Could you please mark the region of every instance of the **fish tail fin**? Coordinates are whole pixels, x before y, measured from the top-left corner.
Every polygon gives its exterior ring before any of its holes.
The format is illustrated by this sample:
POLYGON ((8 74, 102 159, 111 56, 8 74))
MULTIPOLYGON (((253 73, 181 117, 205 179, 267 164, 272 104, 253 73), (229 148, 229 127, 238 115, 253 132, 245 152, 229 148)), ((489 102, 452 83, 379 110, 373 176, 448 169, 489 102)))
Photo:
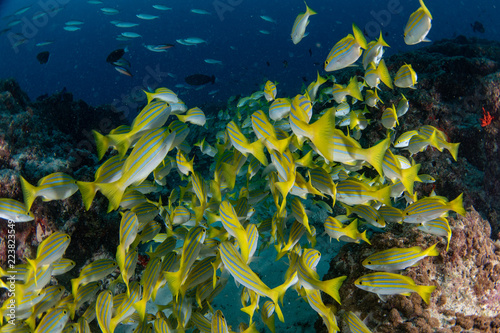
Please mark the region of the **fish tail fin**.
POLYGON ((336 278, 320 282, 321 290, 323 291, 329 295, 341 305, 339 290, 343 282, 347 277, 348 276, 341 276, 336 278))
POLYGON ((353 77, 350 81, 346 89, 349 95, 360 101, 363 101, 363 97, 360 90, 356 77, 353 77))
POLYGON ((99 187, 101 191, 101 193, 107 197, 109 201, 108 210, 108 212, 115 210, 119 207, 121 201, 125 190, 118 181, 117 182, 109 183, 103 183, 99 184, 99 187))
POLYGON ((370 245, 371 245, 371 243, 367 237, 366 234, 367 230, 364 230, 366 231, 362 231, 364 232, 360 234, 360 238, 364 241, 370 245))
POLYGON ((126 133, 122 134, 117 134, 109 135, 109 141, 114 144, 117 150, 121 160, 122 159, 123 159, 131 145, 133 138, 129 133, 126 133))
POLYGON ((431 20, 432 18, 432 16, 430 12, 426 6, 425 5, 423 1, 424 0, 419 0, 419 2, 421 6, 422 10, 423 8, 424 13, 430 17, 431 20))
POLYGON ((318 13, 316 12, 309 7, 305 1, 304 2, 306 6, 306 12, 309 13, 310 17, 312 15, 314 15, 318 13))
POLYGON ((429 304, 430 302, 430 298, 432 293, 436 288, 436 286, 415 286, 415 290, 422 298, 426 304, 429 304))
POLYGON ((426 256, 438 256, 440 254, 438 250, 436 248, 437 243, 435 243, 424 251, 423 252, 422 254, 426 256))
POLYGON ((385 41, 383 38, 382 31, 380 31, 379 40, 378 38, 378 43, 382 46, 386 47, 390 47, 385 41))
POLYGON ((83 203, 86 210, 87 211, 90 209, 91 205, 96 194, 98 189, 94 182, 85 182, 77 181, 77 185, 81 194, 83 203))
POLYGON ((354 37, 356 41, 360 46, 362 49, 366 49, 367 48, 367 44, 366 40, 362 31, 354 22, 352 26, 353 28, 354 37))
POLYGON ((460 143, 450 143, 448 147, 446 147, 454 159, 456 162, 457 160, 458 151, 459 145, 460 143))
POLYGON ((279 320, 284 323, 284 319, 283 314, 279 306, 279 303, 283 304, 283 299, 285 294, 289 287, 296 283, 297 277, 297 272, 292 273, 285 282, 277 287, 272 289, 270 292, 270 297, 275 306, 275 311, 278 316, 279 320))
POLYGON ((26 259, 31 268, 31 269, 28 270, 27 274, 26 281, 28 281, 33 277, 35 281, 35 287, 37 284, 37 267, 38 263, 37 263, 36 259, 26 259))
POLYGON ((261 140, 257 140, 249 145, 249 150, 251 150, 253 156, 257 158, 262 165, 267 166, 268 164, 267 158, 264 152, 264 145, 261 140))
POLYGON ((391 191, 392 187, 393 186, 389 185, 382 188, 377 191, 377 200, 381 202, 390 207, 392 206, 391 199, 390 194, 391 196, 391 191))
POLYGON ((80 282, 80 278, 74 278, 76 279, 71 279, 72 291, 73 296, 76 300, 76 297, 78 289, 80 282))
POLYGON ((329 161, 333 161, 333 134, 334 124, 332 114, 333 110, 329 110, 324 114, 315 122, 309 125, 310 135, 309 137, 315 146, 323 156, 323 157, 329 161))
POLYGON ((20 181, 24 199, 26 210, 29 211, 31 207, 31 206, 34 201, 36 197, 37 187, 32 185, 21 176, 20 177, 20 181))
POLYGON ((25 321, 31 329, 33 331, 35 331, 36 323, 36 314, 34 313, 32 314, 31 314, 29 318, 25 319, 25 321))
POLYGON ((388 148, 390 143, 390 138, 387 138, 382 141, 376 145, 370 148, 366 149, 366 161, 372 165, 378 172, 382 176, 384 175, 382 166, 383 162, 383 159, 388 148))
POLYGON ((392 79, 391 78, 389 72, 385 63, 384 59, 382 59, 379 64, 376 71, 382 82, 391 89, 393 89, 392 79))
POLYGON ((236 174, 233 169, 233 166, 226 163, 223 163, 222 166, 222 174, 224 177, 225 181, 227 185, 230 190, 234 189, 236 178, 236 174))
POLYGON ((182 283, 181 282, 181 272, 180 270, 176 272, 164 272, 164 276, 166 280, 173 297, 177 298, 181 288, 182 283))
POLYGON ((280 140, 276 140, 276 143, 274 144, 276 148, 279 152, 281 154, 288 148, 291 142, 292 138, 292 136, 290 136, 288 137, 280 140))
POLYGON ((288 253, 288 251, 282 249, 280 245, 278 244, 274 245, 274 246, 277 252, 277 255, 275 261, 277 261, 281 259, 282 257, 288 253))
POLYGON ((463 216, 465 216, 466 212, 463 206, 463 194, 462 192, 459 196, 450 202, 448 204, 450 209, 463 216))
POLYGON ((402 169, 401 172, 401 181, 402 183, 410 194, 413 194, 413 189, 415 180, 417 176, 421 166, 421 164, 417 164, 407 169, 402 169))
POLYGON ((92 133, 94 137, 96 145, 98 159, 101 160, 107 151, 109 147, 109 137, 105 136, 94 130, 92 130, 92 133))
POLYGON ((151 103, 151 102, 154 98, 154 93, 148 92, 144 90, 143 91, 146 95, 148 103, 148 104, 151 103))
POLYGON ((133 306, 139 315, 139 316, 143 322, 146 316, 146 307, 148 299, 143 297, 141 300, 133 304, 133 306))

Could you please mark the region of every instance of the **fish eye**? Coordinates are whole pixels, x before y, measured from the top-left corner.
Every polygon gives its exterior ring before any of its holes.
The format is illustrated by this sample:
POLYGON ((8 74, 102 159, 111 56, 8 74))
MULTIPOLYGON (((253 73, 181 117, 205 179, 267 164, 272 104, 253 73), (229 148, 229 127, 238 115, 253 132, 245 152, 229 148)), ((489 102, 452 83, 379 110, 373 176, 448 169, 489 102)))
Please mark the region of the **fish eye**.
POLYGON ((371 264, 371 261, 368 261, 367 264, 371 264))
POLYGON ((361 281, 359 281, 359 284, 362 285, 364 283, 361 281))

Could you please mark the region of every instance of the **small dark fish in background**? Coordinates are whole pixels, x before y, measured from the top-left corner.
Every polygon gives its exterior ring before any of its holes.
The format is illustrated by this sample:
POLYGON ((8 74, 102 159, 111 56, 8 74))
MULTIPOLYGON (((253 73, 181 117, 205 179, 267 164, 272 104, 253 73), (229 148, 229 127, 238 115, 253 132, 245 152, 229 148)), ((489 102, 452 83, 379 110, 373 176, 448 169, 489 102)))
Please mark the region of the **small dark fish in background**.
POLYGON ((283 60, 283 67, 286 68, 288 67, 288 63, 287 60, 283 60))
POLYGON ((266 61, 267 66, 269 67, 270 65, 269 61, 266 61))
POLYGON ((475 21, 471 26, 473 30, 473 32, 485 33, 485 29, 482 23, 478 21, 475 21))
POLYGON ((119 49, 112 51, 108 56, 105 62, 112 63, 117 62, 118 60, 122 58, 125 53, 125 50, 123 49, 119 49))
POLYGON ((303 76, 302 75, 302 79, 304 82, 308 82, 308 81, 307 77, 303 76))
POLYGON ((191 85, 197 86, 207 84, 211 82, 213 85, 215 82, 215 75, 209 76, 202 74, 195 74, 185 77, 185 82, 191 85))
POLYGON ((309 52, 311 58, 312 56, 312 50, 310 47, 309 52))
POLYGON ((36 57, 40 64, 46 64, 48 62, 50 55, 51 54, 47 51, 42 52, 38 53, 36 57))

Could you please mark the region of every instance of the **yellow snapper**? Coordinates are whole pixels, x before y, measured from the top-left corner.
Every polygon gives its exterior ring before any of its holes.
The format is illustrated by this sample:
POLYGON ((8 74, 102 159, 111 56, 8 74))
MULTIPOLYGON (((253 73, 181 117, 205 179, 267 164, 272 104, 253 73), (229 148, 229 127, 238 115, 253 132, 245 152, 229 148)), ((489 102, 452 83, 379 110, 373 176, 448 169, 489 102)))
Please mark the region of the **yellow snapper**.
POLYGON ((381 59, 384 52, 383 47, 390 47, 384 40, 382 36, 382 32, 380 30, 380 35, 378 41, 372 41, 368 43, 367 48, 363 56, 362 62, 365 70, 367 69, 372 61, 377 67, 381 59))
POLYGON ((366 83, 372 88, 378 88, 378 84, 382 81, 385 84, 390 88, 393 89, 392 81, 387 68, 384 60, 382 59, 376 67, 374 63, 370 63, 367 67, 364 78, 366 83))
POLYGON ((358 60, 362 53, 362 49, 367 49, 367 43, 362 31, 353 23, 353 30, 354 36, 350 34, 336 43, 328 55, 325 64, 324 69, 328 72, 342 69, 351 65, 358 60))
POLYGON ((371 255, 362 262, 363 266, 369 269, 379 271, 392 272, 405 269, 408 267, 412 267, 418 263, 419 261, 427 256, 439 256, 439 251, 435 248, 437 243, 424 250, 419 246, 408 248, 393 248, 375 253, 371 255))
POLYGON ((68 198, 78 191, 78 187, 75 180, 70 176, 61 172, 57 172, 46 176, 39 180, 38 185, 34 186, 29 183, 21 176, 20 177, 23 194, 27 211, 29 211, 34 200, 37 196, 42 196, 44 201, 59 200, 68 198))
POLYGON ((417 82, 417 75, 410 64, 406 64, 402 66, 401 66, 399 70, 397 72, 394 81, 394 85, 401 88, 410 88, 415 89, 415 85, 417 82))
POLYGON ((7 198, 0 198, 0 217, 7 220, 11 220, 15 222, 27 222, 33 220, 34 218, 33 214, 28 210, 26 210, 25 204, 13 199, 7 198))
POLYGON ((417 292, 428 305, 429 305, 431 294, 437 286, 419 286, 409 277, 397 274, 384 272, 377 272, 364 275, 359 278, 354 282, 355 286, 363 290, 375 293, 384 301, 385 301, 388 295, 401 294, 407 296, 409 296, 411 292, 417 292))
POLYGON ((302 39, 304 37, 305 31, 306 28, 309 23, 309 17, 312 15, 318 14, 317 13, 309 8, 305 2, 306 6, 306 12, 304 13, 299 14, 296 18, 294 24, 292 28, 291 37, 294 44, 298 44, 302 39))
POLYGON ((276 97, 277 93, 276 85, 271 81, 267 81, 265 85, 264 92, 264 96, 268 102, 269 102, 273 101, 276 97))
POLYGON ((421 6, 418 10, 411 14, 409 19, 404 30, 404 40, 407 45, 413 45, 422 42, 431 42, 426 37, 429 32, 431 28, 431 24, 432 16, 430 12, 424 4, 423 0, 419 0, 421 6))

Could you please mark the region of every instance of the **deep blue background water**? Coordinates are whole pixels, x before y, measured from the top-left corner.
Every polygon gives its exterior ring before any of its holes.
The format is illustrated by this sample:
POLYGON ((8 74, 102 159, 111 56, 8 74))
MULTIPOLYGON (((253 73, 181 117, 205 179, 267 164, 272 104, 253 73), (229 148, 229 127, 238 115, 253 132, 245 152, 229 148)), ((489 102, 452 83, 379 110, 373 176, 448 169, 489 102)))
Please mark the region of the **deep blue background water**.
MULTIPOLYGON (((383 22, 382 30, 391 48, 386 49, 386 55, 416 49, 425 45, 406 46, 403 41, 403 30, 410 14, 420 6, 417 0, 357 1, 310 0, 307 5, 319 13, 311 17, 307 31, 309 35, 296 45, 291 42, 290 33, 295 17, 306 9, 303 1, 255 0, 158 0, 132 1, 104 0, 102 5, 89 4, 85 1, 69 0, 51 0, 41 1, 7 0, 0 3, 0 30, 6 28, 8 23, 15 19, 24 21, 0 36, 0 78, 14 77, 33 100, 44 93, 52 94, 65 88, 91 105, 111 103, 118 107, 126 105, 126 100, 144 98, 140 88, 166 86, 177 92, 190 108, 208 102, 225 102, 232 95, 249 95, 268 79, 279 82, 277 96, 282 97, 298 93, 305 80, 309 82, 315 79, 317 70, 324 75, 322 63, 335 43, 352 31, 352 21, 364 29, 372 40, 378 36, 378 30, 383 22), (133 78, 120 74, 105 60, 110 51, 127 45, 130 51, 124 56, 132 63, 133 78), (195 73, 216 75, 217 82, 198 91, 175 88, 176 84, 184 83, 184 77, 195 73), (35 26, 32 16, 37 12, 46 10, 48 4, 64 7, 58 12, 49 14, 35 26), (166 53, 155 53, 143 48, 142 44, 176 44, 166 53), (182 46, 174 40, 189 37, 204 38, 208 43, 195 46, 182 46), (80 31, 69 32, 62 29, 67 20, 80 20, 85 22, 80 31), (144 36, 126 43, 114 39, 124 31, 136 32, 144 36), (112 26, 111 20, 141 23, 138 27, 125 29, 112 26), (51 55, 49 62, 41 66, 35 57, 40 51, 49 51, 51 55), (159 15, 160 19, 147 21, 136 18, 138 12, 159 15), (23 33, 29 41, 17 47, 12 46, 17 37, 12 33, 23 33), (117 8, 121 13, 112 16, 104 15, 99 9, 103 7, 117 8), (193 8, 205 9, 213 15, 200 15, 189 12, 193 8), (169 12, 153 9, 152 4, 162 4, 172 8, 169 12), (29 5, 30 9, 22 15, 11 16, 16 10, 29 5), (223 65, 206 64, 205 58, 221 60, 223 65), (267 15, 276 20, 276 24, 262 20, 259 15, 267 15), (34 45, 44 41, 55 41, 50 45, 39 48, 34 45), (155 72, 160 74, 155 81, 150 74, 155 72), (259 30, 268 30, 270 35, 261 34, 259 30), (177 78, 167 77, 166 72, 174 74, 177 78), (218 90, 217 94, 209 95, 212 90, 218 90), (284 68, 283 61, 288 61, 288 66, 284 68)), ((464 35, 500 40, 499 7, 494 0, 439 0, 425 2, 433 16, 433 26, 428 36, 432 40, 464 35), (476 20, 482 22, 486 30, 484 34, 473 32, 471 25, 476 20)))

